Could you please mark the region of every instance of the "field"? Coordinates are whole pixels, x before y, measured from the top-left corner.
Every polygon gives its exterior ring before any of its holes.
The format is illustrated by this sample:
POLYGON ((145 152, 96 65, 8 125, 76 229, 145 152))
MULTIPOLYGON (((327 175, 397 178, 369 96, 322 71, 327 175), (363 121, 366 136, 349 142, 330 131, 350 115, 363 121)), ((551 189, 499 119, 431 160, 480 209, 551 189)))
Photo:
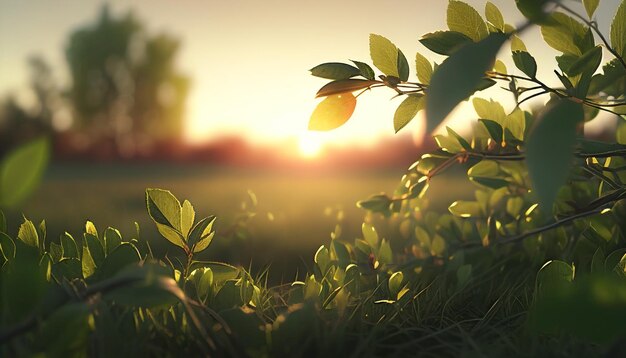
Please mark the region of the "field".
MULTIPOLYGON (((149 187, 168 189, 180 198, 186 198, 192 202, 199 216, 216 215, 218 219, 216 223, 218 237, 214 241, 212 248, 203 254, 207 258, 260 267, 270 263, 281 268, 273 271, 291 274, 311 259, 316 249, 329 240, 329 235, 339 222, 342 226, 344 239, 349 241, 361 235, 360 228, 365 211, 355 207, 357 201, 380 192, 392 193, 403 173, 403 168, 384 171, 305 171, 244 169, 195 164, 191 165, 161 163, 143 164, 63 164, 51 165, 41 186, 23 207, 22 212, 8 212, 12 230, 16 230, 22 213, 35 222, 45 219, 49 238, 55 241, 65 230, 75 236, 83 233, 85 221, 92 220, 100 231, 109 226, 119 229, 125 237, 136 237, 134 221, 139 224, 141 238, 149 241, 155 251, 178 250, 172 246, 164 245, 146 211, 144 192, 149 187), (248 190, 254 193, 258 201, 255 215, 248 223, 248 234, 244 238, 218 236, 229 232, 245 201, 250 207, 248 190)), ((474 194, 464 181, 453 176, 442 176, 433 181, 429 194, 438 207, 443 208, 450 204, 449 197, 463 198, 474 194)))

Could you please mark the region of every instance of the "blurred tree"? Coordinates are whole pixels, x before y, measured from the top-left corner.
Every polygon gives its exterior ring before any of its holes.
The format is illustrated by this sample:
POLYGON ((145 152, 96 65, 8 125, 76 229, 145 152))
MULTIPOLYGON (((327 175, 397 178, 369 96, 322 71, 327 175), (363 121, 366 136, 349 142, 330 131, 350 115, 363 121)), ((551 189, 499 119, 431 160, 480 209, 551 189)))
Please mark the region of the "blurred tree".
POLYGON ((175 59, 181 44, 178 40, 166 34, 150 35, 146 33, 144 26, 131 12, 118 18, 112 17, 108 8, 104 6, 96 23, 79 29, 72 33, 66 51, 72 83, 69 94, 74 108, 76 124, 86 130, 95 140, 112 142, 120 155, 132 156, 139 150, 150 147, 155 141, 177 139, 182 135, 184 108, 190 80, 175 69, 175 59))
POLYGON ((30 74, 30 89, 33 96, 32 101, 28 106, 24 106, 14 95, 10 95, 3 99, 0 105, 0 154, 9 149, 44 134, 50 134, 55 126, 54 121, 58 116, 62 103, 61 93, 57 84, 53 77, 51 68, 42 56, 35 56, 29 57, 28 62, 30 74))

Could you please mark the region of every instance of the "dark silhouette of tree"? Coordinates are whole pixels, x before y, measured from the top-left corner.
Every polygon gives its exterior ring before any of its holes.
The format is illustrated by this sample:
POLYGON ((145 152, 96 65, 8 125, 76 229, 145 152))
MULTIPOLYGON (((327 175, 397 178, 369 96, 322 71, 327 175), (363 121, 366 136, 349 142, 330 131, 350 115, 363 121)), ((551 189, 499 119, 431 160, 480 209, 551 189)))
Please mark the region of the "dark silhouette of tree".
POLYGON ((78 29, 71 34, 66 52, 72 83, 68 95, 73 106, 76 125, 81 129, 86 130, 95 141, 107 141, 113 144, 121 155, 131 156, 138 150, 149 147, 156 141, 178 139, 182 133, 184 110, 190 80, 175 69, 176 56, 180 47, 180 41, 167 34, 150 35, 131 11, 124 16, 114 17, 105 5, 95 23, 78 29))
POLYGON ((26 109, 12 94, 3 99, 0 105, 0 153, 44 134, 50 134, 53 130, 55 117, 62 104, 61 92, 53 76, 51 68, 43 57, 37 55, 29 57, 28 62, 30 74, 30 89, 34 96, 35 102, 26 109))

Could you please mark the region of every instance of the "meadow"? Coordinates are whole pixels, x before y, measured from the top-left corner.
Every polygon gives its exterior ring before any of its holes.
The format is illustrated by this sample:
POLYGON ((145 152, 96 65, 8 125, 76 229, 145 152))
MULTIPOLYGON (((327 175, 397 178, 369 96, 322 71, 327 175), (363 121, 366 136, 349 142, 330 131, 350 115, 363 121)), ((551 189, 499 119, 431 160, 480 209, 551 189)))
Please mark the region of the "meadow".
MULTIPOLYGON (((37 223, 45 218, 49 240, 56 241, 65 230, 76 237, 81 237, 86 220, 91 220, 100 231, 110 226, 117 228, 126 237, 136 237, 135 220, 139 225, 141 238, 148 241, 156 252, 163 254, 168 250, 177 250, 163 241, 145 210, 145 188, 162 188, 170 190, 182 200, 186 198, 193 202, 198 215, 216 215, 217 237, 203 256, 208 259, 216 259, 259 268, 271 263, 280 277, 302 271, 319 246, 327 242, 336 225, 341 225, 344 239, 350 241, 361 235, 361 224, 367 212, 355 206, 357 201, 381 192, 392 193, 404 172, 403 168, 386 169, 338 170, 237 168, 204 164, 144 163, 54 163, 48 169, 42 184, 19 211, 7 212, 11 230, 16 231, 23 215, 37 223), (236 221, 247 212, 256 213, 238 234, 232 232, 236 221), (253 193, 258 203, 255 209, 252 205, 249 192, 253 193)), ((434 179, 428 194, 436 208, 444 209, 456 198, 473 197, 473 190, 467 181, 453 173, 434 179)), ((386 223, 381 217, 377 221, 382 232, 386 223)))

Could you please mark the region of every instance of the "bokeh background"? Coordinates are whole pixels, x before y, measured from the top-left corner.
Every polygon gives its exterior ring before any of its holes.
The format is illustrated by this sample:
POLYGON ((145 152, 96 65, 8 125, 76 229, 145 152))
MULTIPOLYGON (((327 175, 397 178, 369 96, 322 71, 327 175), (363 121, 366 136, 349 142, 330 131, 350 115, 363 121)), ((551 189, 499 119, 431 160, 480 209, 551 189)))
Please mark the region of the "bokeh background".
MULTIPOLYGON (((276 265, 286 276, 303 269, 318 246, 326 242, 338 223, 343 227, 343 239, 358 237, 364 214, 354 203, 378 192, 392 192, 406 168, 434 145, 424 131, 421 117, 395 136, 391 118, 400 101, 391 90, 363 94, 352 119, 344 127, 329 133, 307 132, 308 117, 317 103, 313 95, 325 82, 309 75, 307 70, 323 62, 369 61, 368 33, 378 33, 392 40, 410 59, 416 50, 439 63, 443 58, 430 53, 417 41, 423 33, 445 29, 446 1, 306 1, 202 1, 134 0, 87 1, 67 0, 0 0, 0 157, 19 144, 43 135, 52 138, 54 154, 42 185, 25 204, 7 212, 11 230, 16 231, 23 214, 35 221, 46 219, 49 238, 55 240, 65 230, 79 237, 86 220, 92 220, 98 228, 118 227, 125 236, 137 236, 135 222, 139 223, 140 235, 160 253, 176 250, 160 239, 145 210, 144 191, 146 187, 161 187, 193 202, 198 215, 217 214, 218 237, 204 258, 226 260, 252 266, 276 265)), ((436 181, 428 195, 436 207, 445 208, 452 200, 474 195, 469 185, 453 173, 436 181)), ((540 45, 537 29, 524 34, 523 38, 540 65, 539 76, 556 86, 554 52, 540 45)), ((470 105, 462 104, 445 123, 463 134, 477 117, 470 105)), ((619 0, 603 0, 596 17, 605 33, 619 0)), ((512 0, 493 0, 511 25, 523 21, 512 0)), ((589 133, 612 131, 613 118, 605 117, 593 121, 589 133)), ((480 95, 501 100, 512 110, 514 103, 496 91, 480 95)), ((471 4, 482 13, 486 1, 470 0, 471 4)), ((379 223, 383 232, 388 224, 379 218, 379 223)))

